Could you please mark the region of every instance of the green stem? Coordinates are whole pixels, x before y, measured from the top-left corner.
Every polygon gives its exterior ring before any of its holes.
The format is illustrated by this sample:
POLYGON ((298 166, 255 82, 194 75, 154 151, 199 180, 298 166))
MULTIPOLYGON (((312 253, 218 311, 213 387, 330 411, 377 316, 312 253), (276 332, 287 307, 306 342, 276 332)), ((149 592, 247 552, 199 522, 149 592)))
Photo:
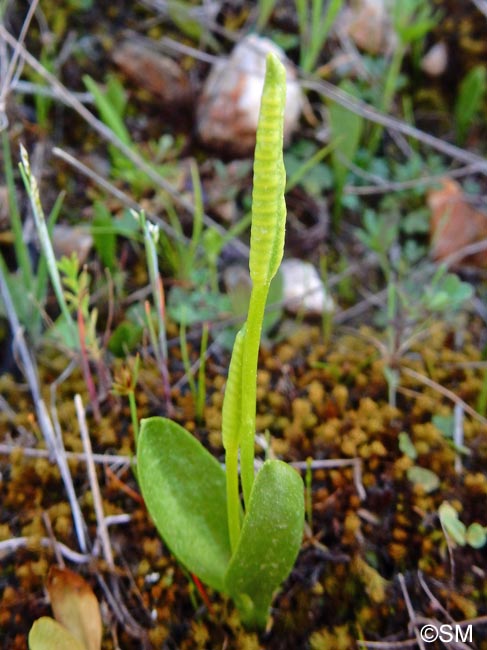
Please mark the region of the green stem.
POLYGON ((262 326, 266 302, 269 289, 269 284, 253 286, 251 294, 247 321, 242 364, 242 390, 241 425, 239 438, 241 446, 241 474, 245 505, 248 506, 254 478, 254 447, 256 408, 257 367, 262 326))
POLYGON ((240 537, 240 507, 238 477, 238 447, 233 447, 226 450, 225 458, 226 472, 227 508, 227 517, 232 555, 235 551, 240 537))
POLYGON ((197 400, 196 405, 196 418, 198 422, 203 421, 204 408, 206 397, 206 384, 205 379, 206 361, 206 357, 208 345, 209 329, 208 321, 203 323, 200 351, 200 363, 198 373, 197 400))
POLYGON ((21 174, 31 205, 41 249, 45 257, 48 271, 56 298, 59 307, 69 329, 71 341, 75 342, 78 340, 76 327, 71 315, 64 295, 61 278, 58 268, 56 259, 46 222, 40 199, 38 187, 35 177, 31 173, 26 152, 25 152, 20 169, 21 174))
POLYGON ((306 460, 305 488, 305 500, 306 516, 311 533, 313 528, 313 516, 312 493, 312 458, 308 457, 306 460))
MULTIPOLYGON (((386 79, 380 108, 381 112, 386 113, 388 112, 391 106, 395 91, 397 86, 397 82, 405 53, 405 49, 404 45, 400 43, 395 50, 391 62, 386 79)), ((374 154, 378 147, 383 130, 382 125, 376 125, 373 130, 372 133, 369 146, 369 153, 374 154)))
POLYGON ((137 448, 139 428, 138 423, 137 410, 134 390, 130 390, 128 394, 130 410, 134 436, 135 444, 136 448, 137 448))
POLYGON ((197 407, 198 395, 197 396, 196 384, 192 372, 187 340, 186 333, 186 324, 184 320, 180 323, 180 335, 181 353, 183 364, 188 381, 189 386, 194 400, 195 408, 197 407))
POLYGON ((24 240, 21 218, 19 213, 12 163, 11 152, 7 132, 3 130, 2 139, 5 177, 8 190, 8 201, 11 220, 12 230, 14 238, 14 245, 17 263, 21 272, 23 284, 29 294, 33 285, 33 273, 28 250, 27 245, 24 240))

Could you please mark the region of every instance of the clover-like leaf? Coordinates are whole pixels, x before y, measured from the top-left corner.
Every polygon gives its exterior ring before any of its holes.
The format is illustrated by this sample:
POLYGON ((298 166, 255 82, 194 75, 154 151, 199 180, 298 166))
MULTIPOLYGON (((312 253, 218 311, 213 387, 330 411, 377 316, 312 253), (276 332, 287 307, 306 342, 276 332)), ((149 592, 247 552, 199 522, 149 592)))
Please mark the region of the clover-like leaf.
POLYGON ((459 545, 464 546, 466 542, 466 526, 462 523, 458 517, 458 513, 452 505, 445 500, 439 507, 438 512, 441 524, 445 533, 459 545))
POLYGON ((439 478, 432 470, 415 465, 407 469, 407 478, 416 485, 420 485, 424 490, 428 494, 438 489, 440 482, 439 478))
POLYGON ((154 417, 142 420, 137 449, 138 477, 143 496, 149 512, 161 536, 171 551, 184 566, 208 585, 220 591, 224 591, 224 576, 231 554, 227 521, 225 473, 216 459, 189 433, 179 425, 165 418, 154 417))
POLYGON ((225 578, 225 585, 238 607, 243 623, 250 627, 265 627, 274 592, 289 574, 298 554, 302 538, 304 522, 304 500, 302 479, 295 470, 285 463, 277 460, 265 461, 254 482, 250 498, 249 507, 245 517, 239 542, 228 568, 225 578))
POLYGON ((482 526, 480 523, 474 522, 467 528, 466 533, 466 542, 472 547, 477 549, 482 548, 486 544, 487 540, 487 527, 482 526))
POLYGON ((29 650, 86 650, 84 644, 75 637, 64 627, 59 623, 50 617, 41 617, 35 621, 28 635, 28 642, 29 650))

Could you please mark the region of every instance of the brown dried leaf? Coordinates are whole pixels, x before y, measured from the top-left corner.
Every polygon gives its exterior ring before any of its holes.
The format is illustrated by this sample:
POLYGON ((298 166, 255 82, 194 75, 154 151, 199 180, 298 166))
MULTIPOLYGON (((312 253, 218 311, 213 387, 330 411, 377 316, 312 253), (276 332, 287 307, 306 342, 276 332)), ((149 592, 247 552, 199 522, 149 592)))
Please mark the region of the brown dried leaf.
MULTIPOLYGON (((441 261, 466 246, 487 238, 487 215, 473 208, 467 201, 460 185, 454 180, 447 178, 442 181, 442 188, 428 192, 427 203, 431 211, 430 233, 432 257, 437 261, 441 261)), ((461 259, 454 267, 458 267, 466 264, 486 268, 487 264, 487 252, 484 251, 461 259)))
POLYGON ((101 650, 102 624, 98 601, 89 584, 78 574, 69 570, 51 566, 47 581, 47 587, 55 619, 71 632, 73 636, 80 640, 88 650, 101 650))

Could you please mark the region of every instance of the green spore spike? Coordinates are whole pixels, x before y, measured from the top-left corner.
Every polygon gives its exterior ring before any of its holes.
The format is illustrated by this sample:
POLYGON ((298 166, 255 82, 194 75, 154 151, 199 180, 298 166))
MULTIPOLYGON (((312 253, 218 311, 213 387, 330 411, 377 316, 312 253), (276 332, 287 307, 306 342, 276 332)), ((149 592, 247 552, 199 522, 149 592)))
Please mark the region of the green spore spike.
POLYGON ((270 283, 277 271, 283 255, 285 232, 286 207, 284 199, 285 183, 285 172, 282 152, 284 115, 286 96, 286 75, 284 66, 274 54, 268 54, 266 72, 256 139, 252 209, 251 242, 249 264, 252 287, 247 321, 242 364, 242 390, 241 423, 239 437, 241 448, 241 476, 245 504, 248 505, 254 478, 254 449, 256 398, 257 366, 263 318, 270 283))
POLYGON ((252 281, 255 286, 268 285, 276 273, 283 256, 285 229, 286 210, 284 195, 286 181, 282 150, 283 144, 283 129, 286 94, 286 77, 285 68, 275 55, 269 54, 267 58, 267 67, 256 139, 252 202, 252 219, 249 267, 252 281))

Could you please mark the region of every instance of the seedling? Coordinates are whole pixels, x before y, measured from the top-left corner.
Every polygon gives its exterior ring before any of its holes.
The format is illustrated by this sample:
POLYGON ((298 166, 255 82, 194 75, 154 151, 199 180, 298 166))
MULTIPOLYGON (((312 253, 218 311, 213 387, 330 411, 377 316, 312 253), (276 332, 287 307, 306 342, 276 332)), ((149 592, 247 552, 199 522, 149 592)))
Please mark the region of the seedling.
POLYGON ((458 518, 458 513, 449 502, 445 501, 439 506, 438 513, 440 522, 447 540, 455 542, 459 546, 469 545, 474 548, 478 549, 483 547, 487 540, 487 528, 476 522, 472 523, 468 527, 458 518))
POLYGON ((284 198, 285 172, 282 154, 283 120, 285 101, 285 69, 275 55, 268 55, 255 154, 250 258, 249 262, 252 287, 247 321, 237 335, 231 359, 222 413, 222 435, 226 461, 226 469, 187 431, 169 419, 157 417, 142 420, 137 447, 138 478, 146 504, 159 532, 174 555, 189 571, 211 587, 231 596, 235 602, 245 626, 261 628, 265 626, 274 592, 288 575, 299 551, 304 525, 303 481, 288 464, 278 460, 267 460, 254 477, 254 450, 257 362, 265 306, 271 281, 278 269, 283 255, 286 210, 284 198), (239 496, 239 455, 240 459, 240 477, 244 498, 244 507, 239 496))

